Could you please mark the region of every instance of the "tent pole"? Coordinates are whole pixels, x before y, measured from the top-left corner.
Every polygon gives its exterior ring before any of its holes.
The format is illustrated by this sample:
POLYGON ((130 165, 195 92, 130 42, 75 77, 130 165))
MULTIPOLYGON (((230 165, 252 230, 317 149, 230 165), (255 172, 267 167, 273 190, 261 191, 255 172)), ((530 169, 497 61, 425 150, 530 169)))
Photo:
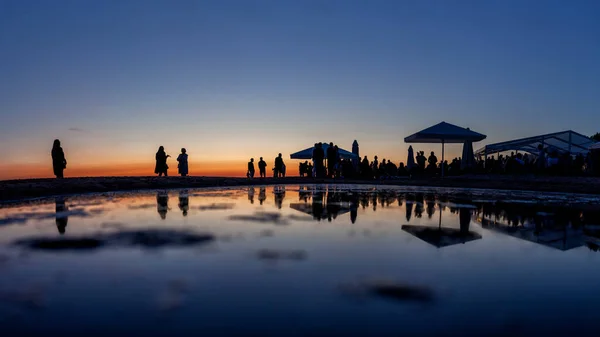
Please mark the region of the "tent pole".
POLYGON ((443 139, 442 142, 442 159, 441 168, 442 166, 441 172, 441 176, 444 177, 444 171, 445 167, 444 162, 444 145, 445 143, 443 139))

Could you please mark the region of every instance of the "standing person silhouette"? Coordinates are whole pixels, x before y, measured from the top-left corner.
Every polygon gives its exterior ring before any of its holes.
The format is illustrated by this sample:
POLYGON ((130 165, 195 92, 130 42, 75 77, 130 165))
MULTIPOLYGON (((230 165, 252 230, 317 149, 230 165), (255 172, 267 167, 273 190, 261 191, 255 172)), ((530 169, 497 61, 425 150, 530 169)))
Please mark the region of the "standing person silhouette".
POLYGON ((52 151, 51 152, 53 164, 53 168, 54 174, 57 178, 63 178, 63 172, 66 168, 67 162, 65 158, 64 152, 58 139, 55 139, 53 145, 52 151))
POLYGON ((260 159, 258 163, 258 165, 260 173, 260 178, 266 178, 266 169, 267 165, 265 161, 264 162, 263 157, 260 157, 260 159))
POLYGON ((278 157, 275 158, 275 177, 282 177, 284 174, 284 164, 281 152, 280 154, 279 152, 278 157))
POLYGON ((250 162, 248 162, 248 167, 247 176, 250 180, 251 179, 253 178, 255 173, 254 160, 252 157, 250 160, 250 162))
POLYGON ((181 148, 181 154, 177 157, 179 174, 184 177, 188 175, 188 156, 185 148, 181 148))
POLYGON ((164 150, 164 146, 160 146, 155 156, 156 161, 155 172, 159 177, 163 175, 163 173, 166 178, 168 176, 167 171, 168 170, 167 159, 171 155, 167 155, 164 150))

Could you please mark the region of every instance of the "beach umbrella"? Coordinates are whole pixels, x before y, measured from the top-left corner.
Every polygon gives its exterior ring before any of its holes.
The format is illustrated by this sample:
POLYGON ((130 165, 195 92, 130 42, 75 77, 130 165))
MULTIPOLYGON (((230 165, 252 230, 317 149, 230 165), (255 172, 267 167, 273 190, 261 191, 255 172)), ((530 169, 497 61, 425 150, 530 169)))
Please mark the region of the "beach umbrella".
MULTIPOLYGON (((306 159, 304 160, 312 159, 312 155, 314 148, 314 146, 291 154, 290 157, 292 159, 306 159)), ((348 151, 338 147, 338 152, 340 157, 344 159, 355 159, 359 156, 348 151)), ((330 144, 323 142, 322 147, 326 155, 329 145, 330 144)))
MULTIPOLYGON (((445 122, 440 123, 420 131, 405 138, 404 141, 407 143, 442 143, 442 164, 444 161, 444 147, 446 143, 454 143, 475 142, 480 141, 486 138, 486 135, 475 132, 467 128, 464 128, 445 122)), ((444 165, 442 165, 442 176, 444 176, 444 165)))
POLYGON ((406 166, 408 171, 410 171, 414 166, 415 168, 414 152, 412 146, 409 146, 408 151, 407 165, 406 166))
POLYGON ((472 142, 469 141, 464 143, 463 148, 461 162, 461 169, 463 170, 467 168, 473 168, 475 165, 475 159, 474 155, 472 142))

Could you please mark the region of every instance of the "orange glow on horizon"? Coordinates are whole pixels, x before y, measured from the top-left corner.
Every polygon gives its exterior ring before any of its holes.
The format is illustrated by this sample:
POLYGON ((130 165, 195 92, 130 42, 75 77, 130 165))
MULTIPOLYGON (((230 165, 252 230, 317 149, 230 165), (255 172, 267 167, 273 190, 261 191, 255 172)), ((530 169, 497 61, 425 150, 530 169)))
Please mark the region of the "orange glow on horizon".
MULTIPOLYGON (((154 176, 154 162, 146 162, 148 163, 130 164, 126 165, 120 164, 93 165, 68 165, 64 172, 65 178, 74 177, 129 176, 154 176)), ((219 161, 217 162, 189 162, 189 176, 197 176, 246 177, 247 162, 241 161, 219 161)), ((36 164, 26 164, 0 165, 0 180, 43 178, 54 178, 51 162, 46 165, 36 164)), ((300 161, 292 160, 286 163, 287 176, 297 176, 299 173, 298 165, 300 161)), ((168 173, 171 176, 178 176, 177 165, 170 162, 168 173)), ((267 177, 273 177, 272 164, 267 162, 267 177)), ((255 166, 256 170, 255 177, 260 176, 256 161, 255 166)))

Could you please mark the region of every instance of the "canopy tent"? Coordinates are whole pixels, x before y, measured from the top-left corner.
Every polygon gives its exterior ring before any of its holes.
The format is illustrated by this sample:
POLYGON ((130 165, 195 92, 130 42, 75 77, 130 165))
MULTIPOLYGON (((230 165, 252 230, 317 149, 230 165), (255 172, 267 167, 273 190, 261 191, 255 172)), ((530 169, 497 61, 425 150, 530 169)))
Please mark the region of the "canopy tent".
MULTIPOLYGON (((458 143, 475 142, 480 141, 486 138, 487 136, 455 125, 444 122, 435 125, 409 136, 403 140, 407 143, 442 143, 442 164, 444 161, 444 145, 447 143, 458 143)), ((444 174, 444 165, 442 165, 442 177, 444 174)))
POLYGON ((586 155, 590 147, 595 143, 591 138, 570 130, 566 131, 524 138, 491 144, 486 145, 475 152, 476 157, 483 157, 494 154, 507 151, 520 151, 527 152, 536 156, 538 155, 538 146, 541 145, 550 151, 555 150, 560 153, 568 153, 572 155, 582 154, 586 155))
MULTIPOLYGON (((308 148, 297 152, 290 155, 291 160, 292 159, 306 159, 304 160, 312 159, 312 154, 314 147, 315 146, 308 148)), ((338 147, 338 151, 341 158, 346 159, 358 159, 358 156, 348 151, 338 147)), ((322 147, 326 155, 329 144, 323 142, 322 147)))
POLYGON ((600 150, 600 143, 595 143, 589 146, 589 150, 600 150))

